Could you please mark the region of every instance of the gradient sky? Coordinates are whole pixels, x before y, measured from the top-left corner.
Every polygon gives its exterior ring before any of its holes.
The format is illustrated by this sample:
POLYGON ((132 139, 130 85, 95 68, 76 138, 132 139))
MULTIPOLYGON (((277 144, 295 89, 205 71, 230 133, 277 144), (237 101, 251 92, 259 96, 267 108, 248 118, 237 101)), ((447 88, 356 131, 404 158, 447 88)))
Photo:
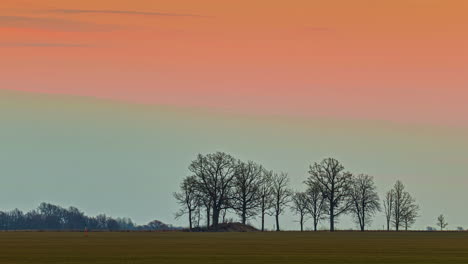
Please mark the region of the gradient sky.
MULTIPOLYGON (((240 158, 259 161, 269 168, 290 172, 294 189, 300 189, 310 163, 330 156, 337 157, 353 172, 375 175, 381 194, 398 179, 403 180, 421 204, 422 216, 416 227, 426 228, 440 212, 448 214, 451 225, 468 225, 468 213, 458 210, 465 206, 465 187, 468 183, 468 2, 464 0, 325 0, 256 1, 182 0, 66 0, 2 0, 0 12, 0 172, 7 178, 0 186, 0 209, 30 209, 42 201, 78 206, 90 213, 106 212, 116 216, 129 216, 141 223, 157 218, 172 223, 176 204, 171 195, 187 172, 187 164, 199 152, 227 151, 240 158)), ((287 228, 296 227, 292 218, 287 218, 287 228)), ((381 227, 383 220, 380 216, 373 227, 381 227)), ((342 226, 354 226, 350 221, 343 221, 342 226)))
POLYGON ((444 124, 468 124, 468 16, 468 2, 464 0, 397 0, 385 1, 363 0, 326 0, 257 1, 181 0, 162 1, 154 0, 100 0, 3 0, 0 9, 0 56, 1 88, 92 96, 137 102, 225 109, 250 113, 341 117, 444 124))

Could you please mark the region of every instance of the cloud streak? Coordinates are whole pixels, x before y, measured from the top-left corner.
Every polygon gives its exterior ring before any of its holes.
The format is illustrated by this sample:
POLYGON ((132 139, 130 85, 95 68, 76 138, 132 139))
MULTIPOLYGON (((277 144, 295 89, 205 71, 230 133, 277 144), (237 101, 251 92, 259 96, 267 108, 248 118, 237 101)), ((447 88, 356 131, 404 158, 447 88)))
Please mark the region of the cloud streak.
POLYGON ((78 44, 58 43, 42 43, 30 42, 16 43, 0 42, 0 47, 29 47, 42 48, 61 47, 73 48, 82 47, 91 47, 90 45, 82 44, 78 44))
POLYGON ((153 12, 130 11, 126 10, 96 10, 74 9, 55 9, 53 10, 49 10, 49 12, 59 13, 66 14, 112 14, 129 15, 152 16, 157 16, 180 17, 209 17, 207 16, 200 15, 194 14, 185 14, 175 13, 153 12))
POLYGON ((105 31, 114 30, 119 28, 113 25, 107 25, 88 23, 75 21, 71 20, 43 17, 21 16, 0 16, 0 27, 6 27, 29 28, 34 28, 50 30, 65 31, 105 31))

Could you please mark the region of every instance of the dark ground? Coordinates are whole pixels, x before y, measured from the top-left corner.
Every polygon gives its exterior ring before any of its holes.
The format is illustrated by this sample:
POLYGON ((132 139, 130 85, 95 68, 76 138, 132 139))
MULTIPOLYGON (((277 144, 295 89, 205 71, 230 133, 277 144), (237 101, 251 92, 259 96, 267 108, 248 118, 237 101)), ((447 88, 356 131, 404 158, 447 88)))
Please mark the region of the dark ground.
POLYGON ((0 232, 0 263, 37 263, 172 263, 336 263, 468 263, 468 232, 365 232, 338 232, 334 233, 324 232, 285 232, 215 233, 169 232, 165 233, 145 232, 115 232, 89 233, 88 237, 79 232, 0 232))

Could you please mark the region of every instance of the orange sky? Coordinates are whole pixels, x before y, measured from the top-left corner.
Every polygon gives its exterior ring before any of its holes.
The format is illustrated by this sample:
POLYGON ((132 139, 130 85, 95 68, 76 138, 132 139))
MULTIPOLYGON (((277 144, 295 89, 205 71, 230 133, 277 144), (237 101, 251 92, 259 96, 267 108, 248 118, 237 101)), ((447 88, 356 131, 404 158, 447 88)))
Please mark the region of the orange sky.
POLYGON ((463 0, 293 0, 287 1, 155 0, 68 0, 3 0, 0 9, 0 88, 92 96, 139 102, 228 109, 252 113, 322 116, 381 119, 397 121, 444 123, 468 125, 468 1, 463 0))

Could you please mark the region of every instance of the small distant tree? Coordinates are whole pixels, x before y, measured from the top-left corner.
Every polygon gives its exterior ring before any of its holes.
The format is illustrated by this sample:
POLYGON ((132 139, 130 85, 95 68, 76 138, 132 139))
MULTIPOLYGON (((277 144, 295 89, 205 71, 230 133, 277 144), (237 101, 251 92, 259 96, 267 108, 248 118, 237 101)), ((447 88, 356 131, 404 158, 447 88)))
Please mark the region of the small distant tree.
POLYGON ((441 214, 437 219, 437 224, 440 228, 441 231, 448 226, 448 223, 447 223, 443 214, 441 214))
POLYGON ((351 208, 352 213, 355 215, 356 219, 361 231, 365 231, 366 225, 371 223, 373 217, 377 212, 381 210, 379 199, 374 180, 372 176, 366 175, 361 174, 353 178, 351 193, 350 197, 353 205, 351 208))
POLYGON ((184 215, 188 214, 189 224, 189 229, 192 230, 195 217, 194 213, 200 205, 200 201, 199 196, 197 192, 197 188, 198 184, 195 176, 190 176, 185 178, 181 184, 179 189, 181 189, 179 193, 174 193, 174 196, 177 201, 182 207, 176 214, 176 219, 184 215))
POLYGON ((457 231, 464 231, 464 228, 462 227, 457 227, 457 231))
POLYGON ((301 232, 303 232, 303 228, 307 213, 308 213, 308 198, 306 193, 304 192, 297 192, 291 197, 292 203, 292 204, 291 208, 294 213, 298 215, 299 215, 299 219, 300 227, 301 232))
POLYGON ((265 217, 267 213, 268 215, 269 210, 273 208, 274 197, 273 180, 273 173, 272 171, 268 171, 264 169, 262 173, 262 179, 259 185, 260 214, 261 218, 261 231, 263 232, 265 229, 265 217))
POLYGON ((305 182, 308 186, 308 188, 306 192, 308 205, 308 211, 311 216, 313 221, 314 231, 317 231, 318 225, 320 221, 324 218, 325 210, 325 199, 321 191, 320 187, 318 183, 314 181, 309 180, 305 182))
POLYGON ((289 180, 287 173, 283 173, 278 174, 274 174, 273 179, 273 195, 274 199, 273 204, 273 208, 275 216, 276 224, 276 231, 280 231, 279 217, 284 211, 284 209, 290 201, 291 192, 288 188, 289 180))

